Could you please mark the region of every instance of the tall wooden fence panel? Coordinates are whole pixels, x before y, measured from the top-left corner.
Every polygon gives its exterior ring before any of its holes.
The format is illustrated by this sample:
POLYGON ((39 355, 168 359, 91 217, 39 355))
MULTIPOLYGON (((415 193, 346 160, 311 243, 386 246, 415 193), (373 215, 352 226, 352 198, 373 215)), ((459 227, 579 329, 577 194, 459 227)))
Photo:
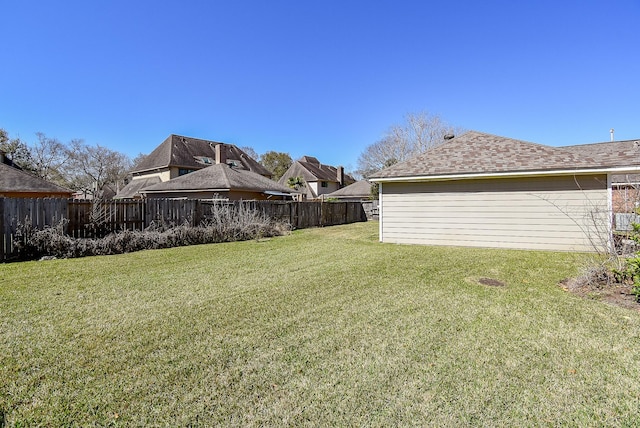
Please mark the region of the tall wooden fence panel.
POLYGON ((0 198, 0 231, 3 235, 0 239, 0 261, 11 259, 17 255, 17 251, 15 247, 13 238, 20 224, 30 224, 33 228, 42 229, 47 226, 54 226, 61 225, 62 220, 67 216, 68 202, 66 199, 48 198, 42 199, 22 198, 0 198))
MULTIPOLYGON (((213 205, 221 202, 202 200, 153 199, 137 201, 113 201, 101 202, 48 198, 42 199, 0 198, 0 261, 10 260, 18 255, 13 240, 19 223, 30 223, 34 228, 41 229, 48 226, 59 226, 64 228, 64 232, 70 236, 78 238, 93 238, 103 236, 111 232, 126 230, 143 230, 152 225, 180 225, 185 223, 196 225, 211 217, 213 205)), ((367 220, 361 202, 333 202, 329 203, 313 202, 267 201, 238 201, 224 203, 226 205, 244 205, 246 209, 256 210, 273 219, 288 223, 295 229, 343 224, 367 220)))

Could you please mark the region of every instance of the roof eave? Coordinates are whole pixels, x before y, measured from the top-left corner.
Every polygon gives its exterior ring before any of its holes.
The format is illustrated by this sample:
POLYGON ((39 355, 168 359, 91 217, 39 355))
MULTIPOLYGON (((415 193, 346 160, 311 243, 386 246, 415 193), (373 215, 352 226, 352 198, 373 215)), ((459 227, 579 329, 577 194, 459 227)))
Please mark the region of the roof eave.
POLYGON ((369 178, 370 181, 382 183, 387 182, 411 182, 440 181, 474 179, 508 178, 567 175, 597 174, 620 173, 629 173, 640 172, 640 165, 634 166, 594 168, 552 170, 518 171, 502 172, 480 173, 447 174, 433 175, 420 175, 397 177, 391 177, 369 178))
POLYGON ((170 193, 181 192, 187 193, 210 192, 227 192, 231 190, 227 188, 221 189, 223 188, 203 188, 201 189, 171 189, 153 190, 149 190, 143 189, 138 192, 143 194, 150 193, 170 193))

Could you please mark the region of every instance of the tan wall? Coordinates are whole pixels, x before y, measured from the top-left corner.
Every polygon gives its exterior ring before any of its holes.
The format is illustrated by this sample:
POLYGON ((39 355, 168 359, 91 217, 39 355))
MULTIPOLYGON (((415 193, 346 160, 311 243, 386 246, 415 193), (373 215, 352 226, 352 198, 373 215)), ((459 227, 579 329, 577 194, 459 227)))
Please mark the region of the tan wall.
POLYGON ((134 176, 133 175, 132 180, 133 180, 158 176, 162 182, 170 181, 169 180, 178 176, 178 168, 172 168, 161 171, 152 172, 134 176))
POLYGON ((335 191, 339 190, 339 183, 335 182, 327 182, 327 187, 321 187, 321 181, 316 181, 314 182, 308 182, 307 185, 313 190, 315 194, 319 196, 325 194, 331 193, 335 191))
POLYGON ((569 177, 466 180, 416 183, 383 183, 380 195, 380 238, 383 242, 459 246, 578 251, 595 251, 589 236, 595 236, 594 244, 603 249, 609 243, 610 229, 610 218, 606 175, 595 176, 569 177))

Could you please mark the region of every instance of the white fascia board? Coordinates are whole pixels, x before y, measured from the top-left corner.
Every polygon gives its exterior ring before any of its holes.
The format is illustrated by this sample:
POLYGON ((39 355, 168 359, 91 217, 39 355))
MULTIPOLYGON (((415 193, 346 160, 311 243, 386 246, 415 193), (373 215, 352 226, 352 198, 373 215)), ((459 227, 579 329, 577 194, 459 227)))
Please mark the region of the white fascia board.
POLYGON ((500 178, 535 177, 540 176, 575 175, 600 174, 633 173, 640 172, 640 166, 629 166, 627 167, 619 167, 592 169, 556 170, 542 171, 526 171, 498 173, 474 173, 464 174, 432 175, 382 178, 371 178, 370 181, 382 183, 387 182, 413 182, 436 181, 461 180, 465 179, 500 178))

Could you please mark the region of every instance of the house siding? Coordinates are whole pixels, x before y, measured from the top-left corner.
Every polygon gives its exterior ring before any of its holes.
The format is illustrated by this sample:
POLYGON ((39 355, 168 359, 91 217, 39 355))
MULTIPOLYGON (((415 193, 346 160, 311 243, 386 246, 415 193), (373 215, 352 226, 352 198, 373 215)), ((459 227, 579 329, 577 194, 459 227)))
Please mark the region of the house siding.
POLYGON ((387 182, 383 184, 380 203, 384 221, 380 226, 381 241, 396 243, 527 249, 574 251, 592 251, 606 248, 610 241, 610 222, 607 181, 607 175, 569 176, 417 182, 387 182))

